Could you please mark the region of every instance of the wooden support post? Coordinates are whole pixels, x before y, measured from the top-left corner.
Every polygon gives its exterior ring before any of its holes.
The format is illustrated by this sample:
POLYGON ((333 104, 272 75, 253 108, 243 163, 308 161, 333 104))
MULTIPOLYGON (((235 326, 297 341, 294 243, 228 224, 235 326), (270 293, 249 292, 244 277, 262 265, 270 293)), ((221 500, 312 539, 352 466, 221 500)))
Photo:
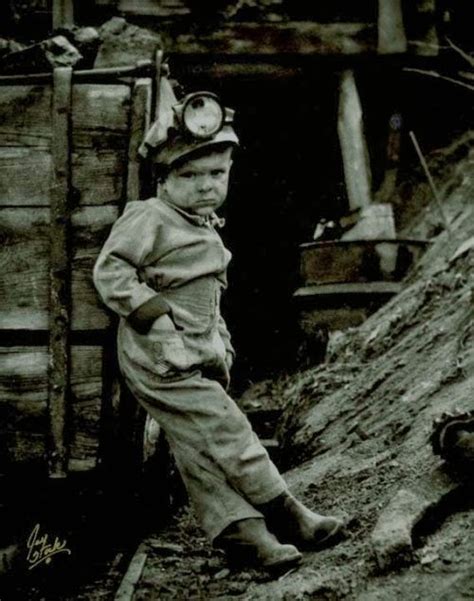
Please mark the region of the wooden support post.
POLYGON ((414 34, 415 39, 411 42, 415 45, 416 54, 426 56, 437 56, 439 52, 439 40, 436 27, 436 20, 437 0, 415 0, 416 10, 417 15, 415 21, 417 30, 414 34))
POLYGON ((155 74, 154 87, 155 105, 153 108, 153 112, 151 116, 152 119, 157 119, 160 102, 160 92, 161 88, 160 83, 162 74, 163 60, 164 55, 162 50, 158 49, 156 53, 155 62, 155 74))
POLYGON ((70 394, 70 356, 69 339, 71 318, 69 237, 70 215, 69 198, 71 186, 71 151, 70 147, 71 131, 72 69, 67 67, 54 69, 54 83, 52 125, 52 141, 53 181, 51 191, 50 254, 50 314, 49 371, 49 402, 50 436, 49 473, 52 478, 65 477, 67 470, 67 454, 66 431, 67 406, 70 394))
POLYGON ((152 80, 148 78, 144 79, 138 79, 135 83, 132 90, 130 135, 128 153, 127 190, 127 200, 137 200, 141 198, 140 173, 140 162, 138 152, 140 146, 146 133, 150 126, 151 112, 152 88, 152 80))
POLYGON ((395 189, 399 166, 401 141, 402 117, 400 113, 394 112, 391 116, 389 122, 389 130, 387 144, 386 164, 384 178, 380 187, 376 194, 376 198, 377 202, 382 203, 390 202, 393 196, 395 189))
POLYGON ((59 29, 57 28, 72 26, 74 23, 74 11, 73 0, 53 0, 53 29, 59 29))
POLYGON ((351 210, 355 210, 368 205, 371 201, 371 173, 369 157, 363 130, 362 111, 353 71, 347 70, 341 73, 338 118, 338 130, 343 162, 346 186, 351 210))
POLYGON ((404 53, 407 49, 407 41, 403 21, 403 17, 401 0, 378 0, 378 54, 404 53))

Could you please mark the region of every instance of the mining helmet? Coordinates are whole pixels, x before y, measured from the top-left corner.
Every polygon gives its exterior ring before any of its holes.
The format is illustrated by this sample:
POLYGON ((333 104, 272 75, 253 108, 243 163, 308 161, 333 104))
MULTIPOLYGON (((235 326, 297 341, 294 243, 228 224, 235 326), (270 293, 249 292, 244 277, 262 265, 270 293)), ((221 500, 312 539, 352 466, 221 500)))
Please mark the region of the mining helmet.
POLYGON ((187 95, 180 102, 176 98, 168 78, 162 78, 160 85, 160 101, 158 117, 146 135, 139 152, 142 156, 150 158, 153 162, 169 167, 176 161, 195 151, 205 147, 223 144, 238 145, 239 141, 237 136, 232 127, 234 111, 223 106, 217 96, 210 92, 197 92, 187 95))

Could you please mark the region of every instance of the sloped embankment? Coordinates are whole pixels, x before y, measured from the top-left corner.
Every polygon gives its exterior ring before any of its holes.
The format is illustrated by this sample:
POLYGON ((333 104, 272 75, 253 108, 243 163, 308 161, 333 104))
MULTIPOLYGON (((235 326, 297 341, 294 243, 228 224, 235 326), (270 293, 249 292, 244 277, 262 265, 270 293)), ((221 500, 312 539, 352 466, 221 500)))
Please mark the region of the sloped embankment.
MULTIPOLYGON (((468 134, 436 158, 434 166, 443 183, 444 207, 451 229, 440 232, 442 220, 435 204, 428 204, 412 222, 409 235, 430 237, 432 243, 402 292, 360 327, 335 336, 330 343, 327 363, 289 378, 284 387, 282 400, 287 407, 281 429, 287 467, 294 468, 287 474, 291 487, 313 507, 348 518, 348 539, 336 547, 307 557, 304 567, 279 582, 257 586, 248 591, 249 598, 293 599, 297 598, 381 600, 406 599, 440 600, 474 598, 474 486, 468 484, 473 474, 457 474, 433 454, 429 441, 433 418, 456 407, 474 410, 474 244, 470 249, 468 241, 474 234, 474 134, 468 134)), ((415 200, 427 197, 425 183, 414 187, 415 200)))

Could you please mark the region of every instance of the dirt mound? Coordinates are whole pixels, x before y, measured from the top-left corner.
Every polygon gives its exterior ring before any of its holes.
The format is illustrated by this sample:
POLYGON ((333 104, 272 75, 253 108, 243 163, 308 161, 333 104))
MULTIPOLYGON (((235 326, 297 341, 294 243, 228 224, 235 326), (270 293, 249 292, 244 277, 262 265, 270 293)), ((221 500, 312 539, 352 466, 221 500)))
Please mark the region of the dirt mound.
POLYGON ((279 431, 291 488, 315 510, 346 518, 347 538, 333 549, 305 554, 303 565, 275 580, 255 571, 229 572, 223 558, 209 548, 187 510, 166 530, 148 540, 149 555, 136 600, 191 598, 266 600, 319 599, 323 600, 392 601, 397 599, 443 601, 474 598, 474 488, 470 471, 456 470, 434 454, 430 442, 434 417, 458 407, 474 410, 474 201, 474 133, 469 133, 430 158, 430 165, 440 187, 450 231, 443 229, 444 220, 433 202, 420 170, 399 188, 398 210, 399 222, 411 225, 402 234, 431 238, 431 246, 407 281, 405 290, 358 328, 332 336, 326 364, 254 388, 260 403, 271 396, 273 404, 285 408, 279 431))
POLYGON ((474 409, 474 244, 469 244, 474 234, 474 136, 471 132, 434 158, 432 165, 442 185, 443 207, 451 227, 442 231, 442 218, 434 202, 426 205, 426 184, 413 184, 412 206, 424 206, 418 215, 412 214, 408 235, 431 237, 431 245, 401 293, 358 328, 334 336, 330 342, 327 363, 289 378, 282 393, 287 407, 280 432, 287 466, 295 468, 287 475, 292 488, 313 507, 347 517, 349 538, 336 548, 307 557, 307 564, 282 582, 256 587, 248 598, 386 599, 461 599, 474 597, 474 511, 474 492, 468 476, 444 465, 433 453, 429 440, 434 417, 455 408, 474 409))

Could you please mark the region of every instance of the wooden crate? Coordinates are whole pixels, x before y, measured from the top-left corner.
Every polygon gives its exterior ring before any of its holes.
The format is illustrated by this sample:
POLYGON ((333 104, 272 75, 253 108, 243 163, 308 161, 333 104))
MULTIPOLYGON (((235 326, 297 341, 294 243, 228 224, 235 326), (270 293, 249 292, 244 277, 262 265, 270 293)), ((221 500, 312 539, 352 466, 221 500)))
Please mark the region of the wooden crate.
POLYGON ((111 317, 100 302, 92 281, 92 267, 111 227, 128 198, 138 198, 137 148, 149 121, 151 101, 151 79, 111 80, 107 83, 73 83, 69 86, 70 112, 66 119, 52 81, 31 84, 11 83, 0 85, 0 228, 2 276, 0 286, 0 457, 2 471, 7 472, 20 465, 36 465, 57 476, 72 470, 88 470, 98 464, 104 404, 110 403, 111 380, 115 377, 106 341, 110 341, 111 317), (69 260, 65 265, 64 277, 70 302, 57 296, 56 314, 52 314, 53 250, 58 237, 66 236, 69 260), (59 336, 64 359, 60 361, 52 348, 59 336), (58 214, 57 199, 62 184, 64 214, 58 214), (64 457, 56 458, 56 468, 51 458, 64 448, 64 457), (52 401, 56 390, 59 385, 59 397, 52 401), (64 125, 58 135, 58 122, 64 125))

